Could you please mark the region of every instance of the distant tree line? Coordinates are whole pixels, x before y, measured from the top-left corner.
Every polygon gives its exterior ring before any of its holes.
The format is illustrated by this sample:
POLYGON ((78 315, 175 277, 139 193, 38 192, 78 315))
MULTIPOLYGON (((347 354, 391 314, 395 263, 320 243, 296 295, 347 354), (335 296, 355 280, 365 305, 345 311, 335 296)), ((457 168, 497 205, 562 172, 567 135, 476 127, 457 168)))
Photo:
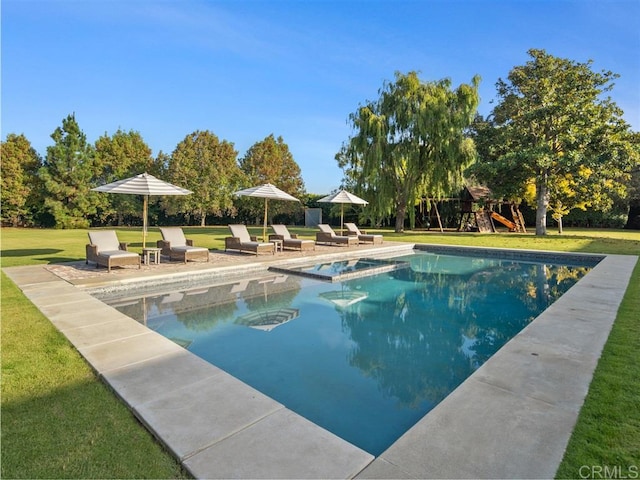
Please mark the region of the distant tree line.
MULTIPOLYGON (((110 226, 139 225, 141 221, 141 200, 134 195, 100 193, 91 191, 94 187, 146 172, 194 192, 186 196, 151 197, 149 219, 156 224, 180 224, 204 226, 208 223, 226 223, 230 221, 252 221, 262 216, 263 202, 233 196, 234 191, 269 182, 305 202, 308 198, 299 167, 283 139, 272 134, 257 142, 239 159, 233 143, 220 139, 211 131, 196 131, 186 136, 169 156, 162 151, 154 158, 149 147, 138 132, 117 130, 113 135, 104 134, 92 144, 88 142, 74 115, 70 113, 52 133, 53 144, 47 148, 45 158, 41 158, 24 135, 9 134, 2 144, 2 225, 65 228, 85 228, 93 226, 110 226)), ((270 210, 271 218, 280 218, 288 223, 300 222, 303 217, 303 208, 293 202, 273 202, 270 210)))
MULTIPOLYGON (((512 68, 506 80, 498 79, 496 105, 486 119, 477 114, 479 77, 453 88, 449 79, 423 82, 416 72, 396 73, 394 82, 384 82, 377 100, 364 102, 348 117, 353 132, 334 157, 345 174, 341 185, 369 202, 367 207, 346 212, 362 224, 393 225, 398 233, 416 226, 416 216, 425 198, 435 200, 458 196, 464 184, 485 185, 501 200, 520 204, 535 212, 535 234, 546 235, 548 216, 555 220, 561 233, 563 225, 640 228, 640 136, 623 119, 623 112, 608 95, 618 75, 609 71, 593 72, 591 62, 579 63, 531 49, 528 63, 512 68)), ((2 144, 2 225, 68 228, 115 225, 136 225, 141 222, 140 201, 133 196, 93 193, 90 188, 145 172, 195 192, 191 195, 151 198, 150 224, 202 225, 235 222, 259 224, 264 205, 260 199, 234 198, 233 191, 269 182, 301 200, 304 206, 324 208, 326 221, 336 211, 306 192, 300 169, 283 139, 272 134, 251 146, 241 159, 233 144, 208 131, 195 131, 184 138, 169 155, 161 151, 155 158, 138 132, 119 130, 90 144, 71 113, 53 133, 45 158, 41 158, 24 135, 9 134, 2 144)), ((303 208, 292 202, 272 202, 270 221, 294 224, 303 222, 303 208)))

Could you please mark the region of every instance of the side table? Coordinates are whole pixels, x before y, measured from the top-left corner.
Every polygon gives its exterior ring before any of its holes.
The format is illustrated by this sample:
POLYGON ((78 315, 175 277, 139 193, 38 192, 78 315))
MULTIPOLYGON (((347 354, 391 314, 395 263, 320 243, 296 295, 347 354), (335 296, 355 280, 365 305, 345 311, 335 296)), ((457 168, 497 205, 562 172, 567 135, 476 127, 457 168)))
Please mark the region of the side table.
POLYGON ((161 248, 155 247, 144 247, 143 250, 143 256, 145 264, 149 265, 152 259, 151 257, 153 256, 153 264, 160 264, 160 258, 161 248))
POLYGON ((274 240, 269 240, 270 243, 274 243, 275 245, 275 252, 283 252, 283 241, 278 239, 272 239, 274 240))

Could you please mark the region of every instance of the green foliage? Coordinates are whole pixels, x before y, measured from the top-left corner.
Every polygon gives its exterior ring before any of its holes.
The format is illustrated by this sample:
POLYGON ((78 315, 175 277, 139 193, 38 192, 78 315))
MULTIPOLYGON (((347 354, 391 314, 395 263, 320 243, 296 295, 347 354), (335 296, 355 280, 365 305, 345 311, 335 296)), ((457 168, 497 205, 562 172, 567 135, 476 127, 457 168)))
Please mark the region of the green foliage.
POLYGON ((235 214, 232 195, 241 184, 243 177, 236 160, 237 154, 232 143, 225 141, 220 142, 216 135, 208 131, 197 131, 187 136, 179 143, 173 153, 167 166, 168 181, 195 192, 191 195, 163 199, 163 203, 175 210, 181 211, 200 219, 201 226, 205 226, 206 215, 211 214, 220 216, 226 213, 235 214))
POLYGON ((40 170, 40 174, 44 187, 44 206, 54 218, 56 228, 81 228, 89 226, 88 216, 95 214, 100 201, 96 193, 90 192, 95 174, 94 151, 93 147, 87 143, 85 134, 81 131, 73 113, 64 119, 61 127, 57 127, 51 136, 54 141, 54 145, 47 148, 47 154, 43 166, 40 170))
POLYGON ((179 465, 155 440, 152 435, 143 429, 127 408, 93 373, 81 356, 42 314, 26 299, 15 285, 2 274, 2 451, 1 478, 190 478, 179 465))
MULTIPOLYGON (((251 187, 269 183, 299 199, 305 195, 305 188, 299 165, 297 164, 282 137, 275 138, 273 134, 251 146, 244 157, 240 161, 240 167, 245 175, 246 186, 251 187)), ((241 198, 238 202, 250 217, 261 218, 264 210, 264 200, 249 198, 241 198)), ((272 217, 279 214, 291 214, 301 212, 300 204, 293 202, 270 202, 269 207, 269 215, 272 217)))
POLYGON ((370 203, 368 209, 378 221, 391 213, 396 214, 396 232, 403 231, 405 218, 408 212, 413 227, 414 206, 424 194, 433 197, 443 196, 459 185, 464 170, 475 157, 474 143, 464 134, 471 123, 479 102, 478 91, 479 77, 474 77, 471 84, 463 84, 453 91, 448 79, 435 82, 421 82, 416 72, 405 74, 396 73, 395 83, 386 82, 380 92, 380 98, 361 107, 348 117, 356 133, 336 156, 339 165, 346 170, 347 182, 355 186, 356 192, 370 203))
POLYGON ((529 184, 534 185, 537 205, 536 230, 537 235, 546 235, 546 214, 549 207, 555 208, 555 217, 560 218, 569 210, 592 205, 606 209, 610 207, 612 197, 624 195, 631 168, 639 162, 638 150, 633 147, 629 127, 622 119, 622 112, 606 93, 610 91, 617 75, 609 71, 595 72, 591 70, 591 62, 581 63, 555 57, 542 50, 529 50, 531 60, 523 66, 514 67, 509 74, 507 82, 501 79, 496 84, 500 101, 494 109, 492 122, 476 122, 474 129, 483 165, 473 171, 476 177, 485 179, 495 193, 510 196, 523 195, 529 184))
POLYGON ((42 163, 41 158, 24 135, 9 134, 1 146, 2 169, 0 194, 2 222, 17 226, 29 223, 34 209, 37 204, 36 199, 41 190, 36 174, 42 163))

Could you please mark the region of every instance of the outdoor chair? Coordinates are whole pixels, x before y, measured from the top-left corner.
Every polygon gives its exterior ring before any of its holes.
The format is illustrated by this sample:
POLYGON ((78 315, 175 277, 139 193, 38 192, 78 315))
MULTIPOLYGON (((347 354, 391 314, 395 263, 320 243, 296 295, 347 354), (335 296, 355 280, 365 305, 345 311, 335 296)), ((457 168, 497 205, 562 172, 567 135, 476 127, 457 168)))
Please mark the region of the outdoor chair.
POLYGON ((201 259, 205 259, 208 263, 209 259, 209 250, 204 247, 197 247, 193 245, 193 240, 185 238, 184 233, 181 227, 161 227, 160 231, 163 239, 157 241, 157 247, 161 249, 162 255, 169 256, 170 260, 179 260, 185 263, 190 260, 201 259))
POLYGON ((348 246, 354 245, 358 245, 358 241, 357 237, 353 236, 342 236, 336 235, 333 229, 329 225, 325 224, 319 224, 318 227, 321 231, 316 233, 316 243, 332 244, 336 244, 341 245, 345 244, 348 246))
POLYGON ((356 236, 360 243, 364 243, 383 244, 383 235, 377 234, 367 234, 366 231, 360 231, 358 227, 353 223, 346 223, 344 224, 347 229, 347 235, 352 236, 356 236))
POLYGON ((90 262, 96 262, 96 269, 101 265, 107 267, 109 273, 112 266, 137 265, 139 269, 141 266, 141 258, 139 254, 127 251, 127 243, 119 242, 115 230, 106 230, 104 231, 92 231, 88 232, 90 243, 86 245, 86 265, 90 262))
POLYGON ((283 249, 286 248, 294 249, 302 251, 311 250, 315 250, 315 242, 311 240, 298 239, 296 234, 290 234, 286 225, 270 225, 275 233, 269 235, 269 241, 274 240, 281 240, 283 249))
POLYGON ((268 253, 275 254, 276 244, 268 242, 264 243, 257 242, 257 236, 250 236, 246 226, 241 224, 228 225, 232 235, 233 236, 225 238, 225 251, 232 250, 251 252, 255 253, 256 257, 260 253, 268 253))

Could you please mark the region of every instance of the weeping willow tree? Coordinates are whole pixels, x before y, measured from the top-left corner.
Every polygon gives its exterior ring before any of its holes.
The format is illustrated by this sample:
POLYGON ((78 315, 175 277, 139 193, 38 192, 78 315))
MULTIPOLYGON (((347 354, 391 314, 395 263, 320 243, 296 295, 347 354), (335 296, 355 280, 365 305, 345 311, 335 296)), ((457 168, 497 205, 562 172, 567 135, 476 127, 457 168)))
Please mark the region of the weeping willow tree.
POLYGON ((437 197, 448 192, 461 180, 464 169, 473 161, 475 155, 474 142, 465 135, 465 131, 472 123, 479 101, 478 91, 479 77, 473 77, 471 84, 463 84, 453 91, 449 79, 431 82, 421 82, 415 71, 407 74, 396 73, 395 82, 385 82, 378 100, 359 107, 358 111, 348 116, 355 134, 346 142, 336 159, 346 175, 345 183, 351 186, 370 203, 369 214, 379 218, 395 214, 395 232, 402 232, 407 214, 413 229, 415 219, 413 207, 424 194, 437 197))

